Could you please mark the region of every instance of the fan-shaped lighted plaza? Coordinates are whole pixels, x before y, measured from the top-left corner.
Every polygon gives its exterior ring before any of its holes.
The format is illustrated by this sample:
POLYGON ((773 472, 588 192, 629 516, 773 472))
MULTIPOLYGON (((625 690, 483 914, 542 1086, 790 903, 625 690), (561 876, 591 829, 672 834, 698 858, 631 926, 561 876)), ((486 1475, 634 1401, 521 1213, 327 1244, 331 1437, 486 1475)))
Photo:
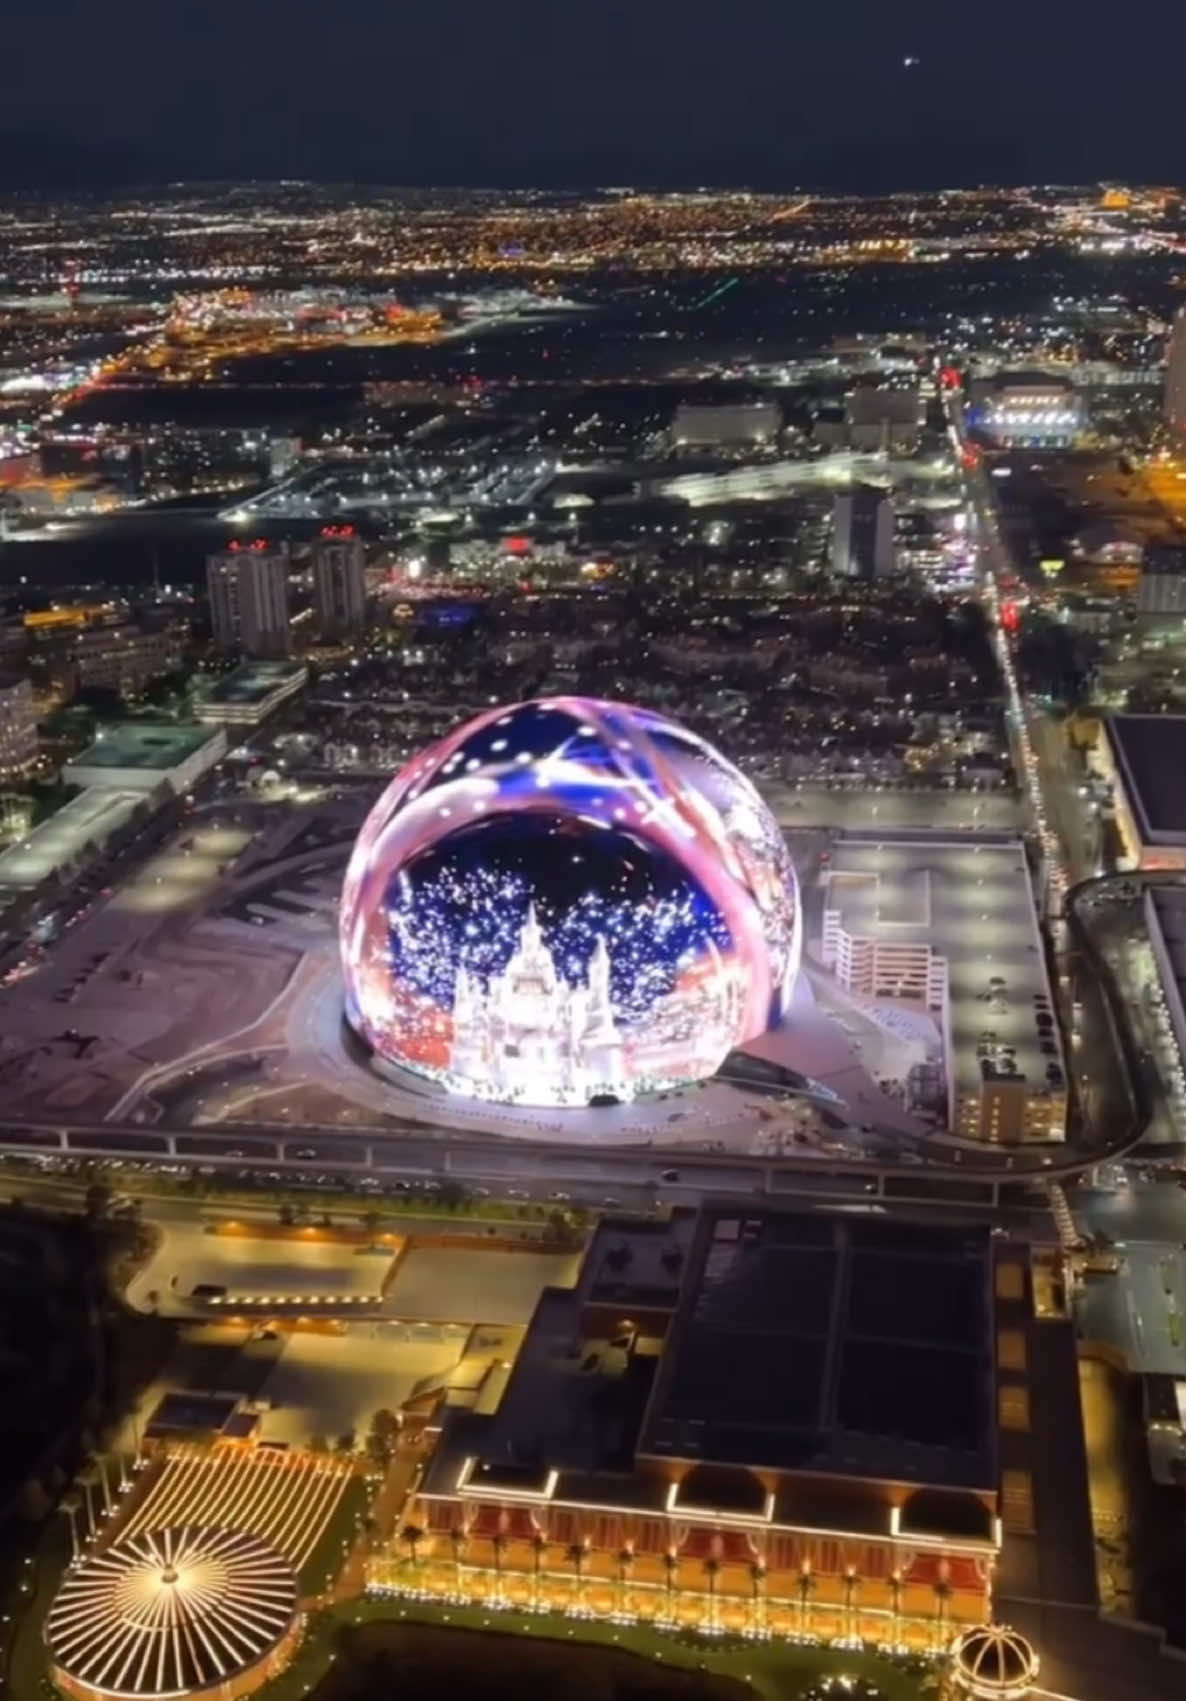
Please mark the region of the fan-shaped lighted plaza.
POLYGON ((55 1680, 62 1689, 83 1701, 109 1697, 230 1696, 244 1693, 282 1666, 299 1632, 297 1576, 287 1558, 247 1531, 172 1526, 128 1536, 101 1550, 67 1573, 50 1613, 45 1632, 55 1680))
POLYGON ((713 1074, 730 1050, 777 1024, 786 1010, 799 962, 801 919, 795 875, 781 833, 751 783, 698 736, 648 710, 565 696, 495 709, 467 723, 407 764, 374 808, 357 839, 342 892, 341 937, 348 1020, 380 1061, 435 1078, 456 1093, 508 1103, 573 1106, 621 1100, 713 1074))
POLYGON ((287 1666, 303 1632, 302 1599, 315 1598, 342 1563, 348 1530, 353 1530, 352 1461, 308 1452, 226 1443, 170 1444, 145 1454, 131 1473, 121 1467, 118 1495, 101 1471, 102 1494, 71 1511, 72 1556, 44 1621, 44 1639, 50 1674, 59 1689, 79 1701, 121 1701, 184 1696, 223 1701, 246 1694, 287 1666))

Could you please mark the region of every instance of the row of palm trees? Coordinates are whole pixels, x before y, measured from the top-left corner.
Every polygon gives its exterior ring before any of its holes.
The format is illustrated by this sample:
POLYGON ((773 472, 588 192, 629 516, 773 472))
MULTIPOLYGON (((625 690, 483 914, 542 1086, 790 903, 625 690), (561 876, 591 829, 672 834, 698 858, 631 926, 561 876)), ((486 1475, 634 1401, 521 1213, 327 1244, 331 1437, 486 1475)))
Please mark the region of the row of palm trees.
MULTIPOLYGON (((756 1629, 763 1626, 766 1598, 767 1566, 757 1555, 748 1562, 751 1626, 756 1629)), ((796 1586, 799 1629, 806 1636, 812 1629, 811 1598, 817 1586, 816 1573, 806 1561, 798 1571, 796 1586)), ((724 1562, 711 1553, 700 1563, 708 1598, 707 1627, 718 1628, 718 1584, 724 1562)), ((623 1546, 614 1557, 618 1612, 623 1612, 637 1555, 631 1546, 623 1546)), ((675 1596, 678 1592, 681 1561, 677 1552, 669 1548, 662 1554, 666 1619, 673 1620, 675 1596)), ((842 1609, 846 1635, 855 1635, 860 1576, 851 1565, 844 1574, 842 1609)), ((566 1544, 563 1555, 573 1574, 576 1601, 582 1603, 585 1568, 591 1552, 588 1542, 576 1541, 566 1544)), ((539 1530, 529 1538, 532 1557, 532 1602, 538 1608, 541 1600, 541 1581, 545 1559, 552 1544, 539 1530)), ((453 1527, 449 1533, 457 1594, 462 1594, 463 1561, 472 1539, 463 1528, 453 1527)), ((511 1538, 502 1530, 488 1536, 497 1597, 502 1595, 503 1563, 511 1538)), ((944 1634, 951 1591, 950 1582, 942 1575, 933 1585, 939 1641, 944 1634)), ((887 1579, 890 1596, 890 1619, 896 1631, 901 1620, 904 1579, 897 1569, 887 1579)), ((401 1530, 400 1539, 407 1548, 409 1564, 415 1569, 425 1530, 410 1523, 401 1530)))
MULTIPOLYGON (((85 1468, 76 1479, 71 1491, 59 1502, 59 1509, 67 1518, 70 1526, 72 1557, 77 1558, 97 1528, 99 1515, 109 1516, 114 1512, 116 1491, 109 1476, 106 1457, 92 1453, 85 1468), (86 1516, 85 1528, 80 1541, 78 1518, 84 1507, 86 1516), (96 1505, 96 1489, 100 1491, 101 1505, 96 1505)), ((115 1464, 118 1474, 118 1492, 123 1493, 128 1488, 130 1481, 127 1458, 122 1453, 115 1456, 115 1464)))

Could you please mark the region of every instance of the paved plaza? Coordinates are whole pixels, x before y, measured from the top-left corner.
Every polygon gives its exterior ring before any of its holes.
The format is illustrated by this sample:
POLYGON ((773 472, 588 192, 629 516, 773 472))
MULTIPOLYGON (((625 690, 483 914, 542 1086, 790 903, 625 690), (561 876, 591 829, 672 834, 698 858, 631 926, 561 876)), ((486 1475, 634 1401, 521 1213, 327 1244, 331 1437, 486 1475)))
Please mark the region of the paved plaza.
POLYGON ((208 1285, 226 1289, 229 1296, 255 1301, 273 1297, 286 1302, 314 1296, 326 1302, 379 1298, 394 1250, 371 1251, 348 1242, 320 1239, 311 1230, 308 1238, 217 1233, 204 1223, 171 1222, 163 1227, 155 1252, 137 1274, 127 1292, 131 1304, 147 1309, 155 1293, 159 1309, 165 1314, 206 1315, 201 1302, 193 1299, 194 1290, 208 1285))
MULTIPOLYGON (((367 799, 354 794, 298 808, 259 802, 195 816, 54 946, 43 966, 0 992, 0 1080, 11 1112, 33 1118, 202 1126, 265 1124, 415 1132, 419 1128, 599 1145, 701 1146, 753 1155, 833 1148, 844 1126, 922 1137, 929 1129, 878 1083, 901 1076, 891 1022, 873 1023, 812 966, 800 979, 787 1022, 753 1047, 759 1067, 630 1103, 567 1112, 495 1105, 448 1096, 430 1080, 366 1068, 344 1043, 336 911, 347 847, 367 799)), ((1030 993, 1045 983, 1029 905, 1016 902, 1027 876, 1017 840, 961 837, 955 829, 1009 826, 1017 806, 1003 794, 800 788, 772 783, 767 789, 800 868, 809 939, 817 917, 824 874, 868 872, 873 922, 896 893, 927 886, 926 934, 951 963, 953 1064, 958 1073, 974 1072, 988 976, 1008 976, 1010 1013, 991 1022, 1018 1055, 1035 1038, 1025 1020, 1030 993), (883 823, 889 838, 869 836, 883 823)))

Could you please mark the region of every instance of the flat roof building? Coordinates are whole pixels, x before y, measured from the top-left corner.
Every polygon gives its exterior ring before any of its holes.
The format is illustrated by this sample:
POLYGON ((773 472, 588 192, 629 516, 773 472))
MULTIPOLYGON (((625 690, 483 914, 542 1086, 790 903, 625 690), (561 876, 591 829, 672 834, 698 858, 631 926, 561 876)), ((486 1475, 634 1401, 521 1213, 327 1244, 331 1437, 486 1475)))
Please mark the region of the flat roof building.
MULTIPOLYGON (((467 1551, 486 1588, 490 1545, 498 1543, 502 1571, 560 1571, 578 1553, 588 1583, 620 1577, 625 1554, 637 1612, 662 1619, 673 1588, 706 1595, 707 1623, 722 1600, 794 1611, 826 1617, 836 1633, 853 1633, 856 1580, 865 1635, 899 1617, 932 1621, 937 1610, 954 1625, 983 1620, 999 1540, 993 1243, 986 1228, 712 1203, 662 1224, 605 1221, 590 1244, 575 1288, 546 1290, 491 1410, 478 1397, 443 1408, 436 1445, 414 1497, 411 1520, 445 1557, 467 1551)), ((370 1579, 381 1584, 389 1561, 375 1561, 370 1579)))
POLYGON ((1167 1013, 1181 1059, 1186 1067, 1186 888, 1171 886, 1147 886, 1143 896, 1144 918, 1157 969, 1167 1013))
POLYGON ((868 384, 859 384, 846 396, 844 410, 844 434, 849 447, 862 452, 909 453, 918 447, 922 414, 919 390, 914 384, 908 387, 868 384))
POLYGON ((176 635, 168 630, 147 630, 131 624, 94 626, 74 633, 62 643, 56 658, 55 671, 76 688, 105 687, 127 697, 139 695, 148 683, 177 665, 182 649, 176 635))
POLYGON ((133 821, 134 817, 147 806, 143 790, 106 786, 90 787, 74 797, 19 842, 0 852, 0 894, 30 891, 51 876, 83 865, 96 849, 101 850, 133 821))
POLYGON ((1038 371, 1002 372, 990 380, 973 382, 971 419, 997 446, 1070 447, 1087 422, 1084 401, 1069 380, 1038 371))
POLYGON ((951 839, 922 834, 889 839, 854 833, 836 842, 827 872, 818 959, 862 1013, 891 1032, 910 1022, 918 1034, 919 1061, 932 1031, 945 1078, 948 1125, 957 1133, 994 1142, 1063 1138, 1066 1118, 1065 1065, 1024 847, 1018 839, 971 834, 951 839))
POLYGON ((775 402, 764 400, 741 402, 707 403, 683 402, 677 408, 669 430, 675 448, 743 446, 758 446, 776 442, 783 423, 781 410, 775 402))
POLYGON ((1179 545, 1154 545, 1145 551, 1137 593, 1137 613, 1181 615, 1186 612, 1186 549, 1179 545))
POLYGON ((195 702, 194 714, 201 723, 236 727, 254 726, 271 714, 281 703, 304 688, 308 675, 307 667, 302 662, 255 660, 244 662, 228 674, 210 683, 195 702))
POLYGON ((1102 734, 1093 751, 1093 760, 1111 784, 1116 824, 1128 865, 1146 869, 1186 869, 1186 792, 1179 779, 1186 766, 1186 715, 1160 714, 1117 714, 1103 717, 1102 734))
POLYGON ((143 721, 130 721, 100 726, 93 744, 61 769, 65 783, 146 793, 166 784, 176 795, 186 791, 227 753, 226 733, 201 725, 143 721))

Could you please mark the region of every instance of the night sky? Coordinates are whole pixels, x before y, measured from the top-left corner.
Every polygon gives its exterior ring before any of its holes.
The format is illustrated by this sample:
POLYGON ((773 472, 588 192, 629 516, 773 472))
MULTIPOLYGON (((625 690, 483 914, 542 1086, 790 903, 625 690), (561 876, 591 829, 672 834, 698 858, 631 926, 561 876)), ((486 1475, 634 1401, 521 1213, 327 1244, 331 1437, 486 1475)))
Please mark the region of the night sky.
POLYGON ((883 188, 997 181, 1080 181, 1103 176, 1186 181, 1186 126, 1180 117, 1186 22, 1183 0, 1148 0, 1128 9, 1100 0, 840 0, 518 0, 117 0, 45 0, 5 7, 0 62, 0 184, 6 187, 203 177, 292 176, 402 184, 582 185, 617 183, 883 188))

